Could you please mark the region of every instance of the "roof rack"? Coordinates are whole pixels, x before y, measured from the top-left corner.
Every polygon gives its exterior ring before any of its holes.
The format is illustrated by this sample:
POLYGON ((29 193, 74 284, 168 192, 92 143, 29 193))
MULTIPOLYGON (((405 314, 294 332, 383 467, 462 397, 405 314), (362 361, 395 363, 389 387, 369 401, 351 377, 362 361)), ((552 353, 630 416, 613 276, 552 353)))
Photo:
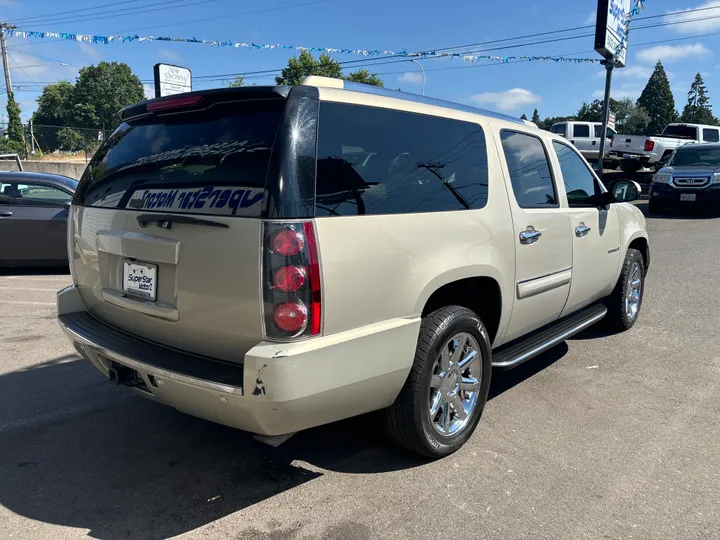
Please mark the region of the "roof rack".
POLYGON ((302 81, 302 85, 334 88, 388 97, 430 105, 477 114, 519 124, 526 124, 518 118, 517 118, 484 109, 435 98, 428 97, 402 91, 388 89, 381 87, 334 78, 318 76, 308 76, 302 81))

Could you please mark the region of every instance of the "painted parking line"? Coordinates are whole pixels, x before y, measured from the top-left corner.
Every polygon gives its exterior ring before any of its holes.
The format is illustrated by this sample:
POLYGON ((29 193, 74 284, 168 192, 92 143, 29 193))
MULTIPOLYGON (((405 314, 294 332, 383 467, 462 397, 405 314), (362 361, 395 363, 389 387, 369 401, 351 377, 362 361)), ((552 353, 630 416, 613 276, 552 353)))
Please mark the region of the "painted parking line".
POLYGON ((5 290, 14 291, 12 290, 19 291, 38 291, 57 292, 58 289, 54 288, 43 288, 21 287, 0 287, 0 291, 5 290))

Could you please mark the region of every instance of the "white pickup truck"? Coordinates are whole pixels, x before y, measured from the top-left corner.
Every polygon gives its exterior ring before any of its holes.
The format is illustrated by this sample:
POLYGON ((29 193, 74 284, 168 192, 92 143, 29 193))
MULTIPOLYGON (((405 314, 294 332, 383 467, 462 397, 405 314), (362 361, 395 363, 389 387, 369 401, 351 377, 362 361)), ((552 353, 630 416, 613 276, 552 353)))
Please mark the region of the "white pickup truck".
POLYGON ((688 143, 709 142, 720 142, 720 127, 707 125, 674 123, 668 125, 660 136, 640 136, 616 134, 612 142, 608 155, 621 159, 621 167, 624 172, 635 172, 640 169, 649 166, 657 167, 663 161, 670 156, 675 149, 688 143))

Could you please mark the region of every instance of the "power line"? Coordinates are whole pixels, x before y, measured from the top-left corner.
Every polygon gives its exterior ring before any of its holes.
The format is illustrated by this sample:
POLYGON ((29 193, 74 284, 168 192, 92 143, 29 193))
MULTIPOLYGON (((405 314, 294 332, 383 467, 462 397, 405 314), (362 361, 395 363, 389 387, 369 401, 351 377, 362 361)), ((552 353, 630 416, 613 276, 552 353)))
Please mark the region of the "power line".
MULTIPOLYGON (((82 12, 102 9, 106 7, 112 7, 117 6, 117 2, 114 2, 93 7, 69 10, 61 12, 56 12, 51 14, 39 15, 15 19, 9 21, 15 25, 28 23, 33 24, 40 21, 49 20, 55 22, 59 19, 67 19, 68 15, 82 12)), ((148 4, 144 6, 139 6, 139 10, 149 7, 162 4, 183 2, 188 0, 166 0, 161 2, 152 4, 148 4)), ((79 17, 97 15, 117 11, 115 10, 106 10, 95 13, 86 14, 79 17)), ((145 0, 125 0, 124 4, 140 2, 145 0)))

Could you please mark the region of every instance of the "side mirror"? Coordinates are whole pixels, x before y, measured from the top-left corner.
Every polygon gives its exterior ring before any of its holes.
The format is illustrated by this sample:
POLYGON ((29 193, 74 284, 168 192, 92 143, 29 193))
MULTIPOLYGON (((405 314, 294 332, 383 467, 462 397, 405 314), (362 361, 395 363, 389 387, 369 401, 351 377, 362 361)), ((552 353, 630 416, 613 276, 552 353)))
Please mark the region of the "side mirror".
POLYGON ((629 180, 619 180, 613 184, 611 193, 612 195, 613 202, 631 202, 640 199, 642 193, 642 189, 639 183, 629 180))
POLYGON ((64 207, 69 209, 71 206, 71 201, 65 201, 63 204, 64 207))

